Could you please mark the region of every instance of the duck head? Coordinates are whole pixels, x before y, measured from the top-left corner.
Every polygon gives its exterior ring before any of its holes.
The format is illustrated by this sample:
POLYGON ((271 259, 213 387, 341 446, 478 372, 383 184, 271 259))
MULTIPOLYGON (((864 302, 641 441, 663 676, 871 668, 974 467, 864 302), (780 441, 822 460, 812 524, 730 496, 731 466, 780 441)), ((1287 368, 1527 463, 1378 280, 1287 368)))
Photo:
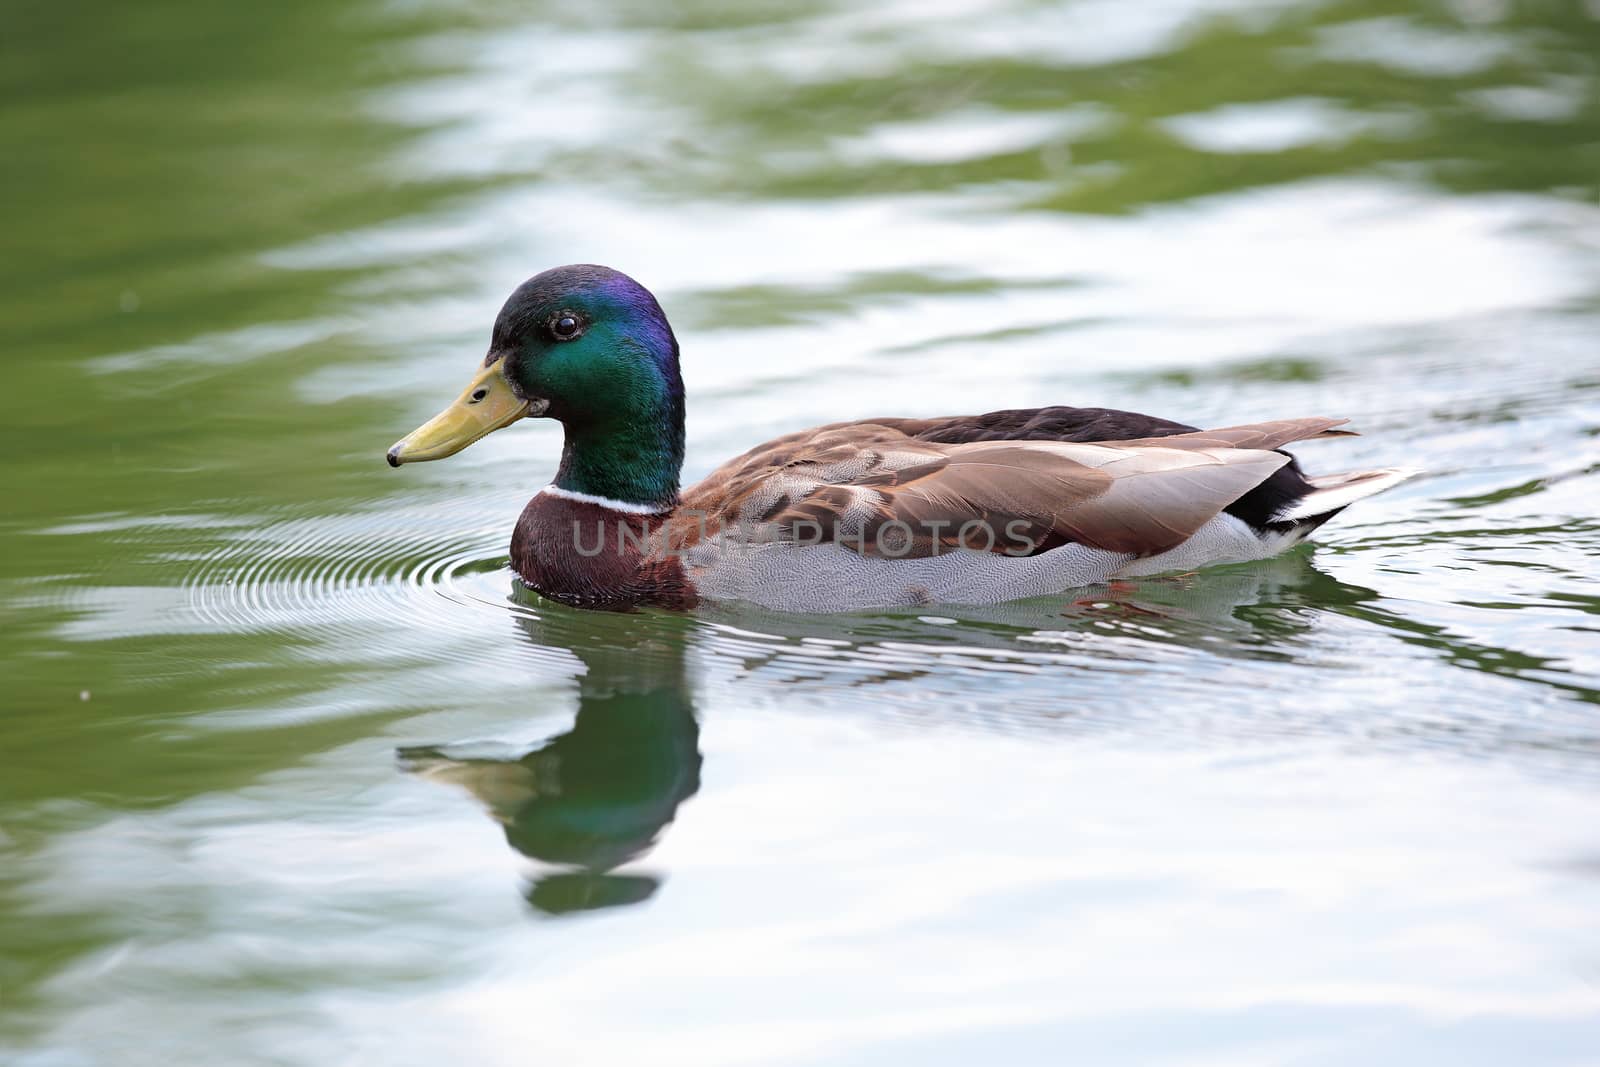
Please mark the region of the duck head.
POLYGON ((520 285, 500 309, 482 365, 455 402, 388 450, 389 465, 446 458, 492 432, 525 418, 548 417, 562 422, 566 443, 555 483, 560 488, 632 503, 671 507, 676 503, 683 452, 684 397, 676 339, 654 295, 626 274, 598 265, 572 265, 545 271, 520 285))

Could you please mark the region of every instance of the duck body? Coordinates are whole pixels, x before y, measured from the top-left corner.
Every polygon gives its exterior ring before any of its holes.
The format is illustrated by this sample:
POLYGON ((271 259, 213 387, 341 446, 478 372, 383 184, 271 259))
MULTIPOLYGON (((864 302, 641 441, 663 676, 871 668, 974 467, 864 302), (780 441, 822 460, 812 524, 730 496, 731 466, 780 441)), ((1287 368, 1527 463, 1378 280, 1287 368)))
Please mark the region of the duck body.
POLYGON ((683 493, 677 507, 660 512, 549 487, 531 499, 512 536, 512 565, 527 584, 549 598, 580 607, 624 608, 644 604, 683 609, 708 599, 750 602, 776 610, 815 612, 946 603, 982 604, 1052 594, 1117 578, 1266 558, 1300 542, 1343 506, 1336 497, 1323 510, 1317 494, 1356 488, 1375 493, 1404 475, 1380 470, 1321 483, 1306 478, 1280 444, 1342 433, 1336 419, 1295 419, 1207 432, 1132 412, 1056 407, 927 420, 883 418, 818 427, 771 441, 723 465, 683 493))
POLYGON ((454 406, 390 449, 390 463, 441 457, 520 417, 546 414, 563 422, 567 442, 554 483, 531 499, 512 534, 511 564, 523 581, 548 598, 585 608, 624 609, 647 605, 687 610, 707 601, 743 601, 778 610, 819 612, 946 603, 983 604, 1051 594, 1119 578, 1266 558, 1300 542, 1351 502, 1394 485, 1413 472, 1394 468, 1308 478, 1283 446, 1308 439, 1349 436, 1340 418, 1297 418, 1204 431, 1165 419, 1102 408, 1048 407, 933 419, 881 418, 826 425, 779 437, 727 462, 686 491, 677 487, 683 452, 683 397, 676 341, 652 295, 623 274, 587 265, 550 270, 519 287, 501 312, 482 369, 454 406))

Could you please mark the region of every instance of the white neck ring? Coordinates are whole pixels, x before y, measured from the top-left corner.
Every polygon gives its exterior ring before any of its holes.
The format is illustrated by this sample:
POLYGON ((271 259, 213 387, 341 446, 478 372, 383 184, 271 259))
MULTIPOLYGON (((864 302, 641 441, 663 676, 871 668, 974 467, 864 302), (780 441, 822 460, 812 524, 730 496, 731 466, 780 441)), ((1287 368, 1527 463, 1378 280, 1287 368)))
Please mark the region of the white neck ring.
POLYGON ((622 501, 599 495, 589 494, 561 488, 552 484, 545 487, 537 495, 548 495, 575 502, 589 504, 624 513, 639 515, 658 515, 672 509, 651 505, 622 501))

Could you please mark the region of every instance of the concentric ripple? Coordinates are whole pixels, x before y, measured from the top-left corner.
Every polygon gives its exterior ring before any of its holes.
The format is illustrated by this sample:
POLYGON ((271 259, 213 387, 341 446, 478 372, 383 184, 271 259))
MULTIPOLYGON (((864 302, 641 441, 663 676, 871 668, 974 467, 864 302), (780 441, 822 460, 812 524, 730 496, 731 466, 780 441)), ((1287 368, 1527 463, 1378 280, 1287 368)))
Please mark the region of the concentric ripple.
POLYGON ((266 633, 345 630, 403 618, 412 626, 461 623, 463 613, 488 611, 517 613, 531 611, 513 598, 513 585, 505 549, 507 525, 504 521, 463 525, 462 509, 386 508, 382 511, 292 517, 233 532, 228 541, 201 555, 184 580, 188 606, 203 627, 223 631, 266 633))

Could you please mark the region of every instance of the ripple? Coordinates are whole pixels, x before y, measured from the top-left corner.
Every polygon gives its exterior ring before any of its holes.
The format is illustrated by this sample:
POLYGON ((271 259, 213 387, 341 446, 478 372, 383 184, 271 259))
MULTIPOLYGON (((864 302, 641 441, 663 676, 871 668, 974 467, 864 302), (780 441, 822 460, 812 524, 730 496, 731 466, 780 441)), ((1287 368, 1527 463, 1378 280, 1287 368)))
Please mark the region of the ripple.
POLYGON ((204 628, 225 632, 284 633, 347 631, 402 617, 411 625, 462 626, 470 613, 537 614, 514 596, 505 548, 507 529, 504 521, 463 526, 460 508, 386 508, 382 511, 286 517, 245 530, 196 559, 183 581, 188 608, 204 628))

